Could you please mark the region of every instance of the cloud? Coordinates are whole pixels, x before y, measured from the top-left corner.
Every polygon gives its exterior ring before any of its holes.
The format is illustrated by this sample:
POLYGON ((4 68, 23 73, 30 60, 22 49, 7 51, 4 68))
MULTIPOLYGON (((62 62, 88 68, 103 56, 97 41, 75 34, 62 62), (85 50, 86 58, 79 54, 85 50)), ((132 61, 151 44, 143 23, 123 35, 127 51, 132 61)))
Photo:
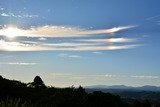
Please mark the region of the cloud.
POLYGON ((81 58, 83 56, 75 55, 71 55, 63 53, 62 54, 58 54, 59 57, 72 58, 81 58))
POLYGON ((136 76, 131 76, 132 78, 145 79, 158 79, 160 77, 158 76, 148 76, 144 75, 138 76, 134 75, 136 76))
POLYGON ((65 73, 50 73, 49 76, 51 76, 55 78, 67 78, 73 80, 82 80, 86 79, 87 80, 89 79, 92 80, 90 79, 95 80, 103 80, 115 78, 118 76, 116 75, 102 74, 79 74, 65 73))
POLYGON ((88 46, 94 46, 98 45, 96 46, 100 45, 104 45, 101 43, 75 43, 67 42, 69 43, 65 42, 63 43, 46 43, 42 44, 45 46, 49 46, 62 47, 76 47, 85 46, 83 47, 88 46))
POLYGON ((136 44, 138 45, 124 45, 118 46, 114 45, 110 46, 93 46, 83 47, 79 47, 72 50, 77 51, 75 50, 83 51, 90 51, 103 50, 118 50, 127 49, 134 48, 139 46, 141 45, 136 44))
POLYGON ((56 78, 65 78, 73 80, 97 80, 95 81, 100 80, 104 80, 113 79, 117 78, 115 79, 125 78, 129 78, 134 79, 132 78, 141 79, 159 79, 160 77, 158 76, 140 76, 126 75, 121 75, 107 74, 79 74, 65 73, 52 73, 48 75, 56 78))
POLYGON ((74 58, 81 58, 81 56, 77 55, 70 55, 67 57, 74 58))
POLYGON ((5 13, 1 13, 1 16, 8 17, 11 15, 5 13))
POLYGON ((57 78, 61 77, 65 78, 63 77, 67 78, 72 79, 87 79, 88 78, 93 79, 102 78, 102 77, 106 78, 106 76, 104 75, 94 74, 96 75, 89 74, 91 75, 87 74, 79 74, 65 73, 50 73, 49 76, 52 76, 56 78, 57 76, 57 78))
POLYGON ((102 52, 94 51, 96 52, 91 52, 94 54, 104 54, 102 52))
POLYGON ((137 26, 118 26, 120 27, 115 27, 108 29, 92 30, 89 30, 77 33, 80 34, 88 35, 91 34, 110 34, 118 32, 122 30, 128 29, 136 27, 137 26))
MULTIPOLYGON (((127 49, 134 48, 140 46, 142 46, 137 44, 129 45, 109 45, 107 46, 103 44, 95 43, 96 44, 92 43, 91 44, 87 43, 76 43, 78 44, 74 43, 51 43, 47 44, 49 43, 33 42, 34 43, 30 42, 13 42, 2 40, 0 40, 0 50, 3 51, 50 51, 55 50, 72 51, 90 51, 107 50, 114 50, 127 49)), ((73 57, 72 55, 71 57, 73 57)))
POLYGON ((48 25, 44 26, 36 27, 32 27, 29 29, 25 29, 14 27, 6 27, 0 30, 0 35, 2 35, 7 36, 9 31, 10 34, 14 34, 15 37, 21 36, 30 37, 44 37, 42 38, 49 37, 84 37, 89 35, 98 34, 108 34, 115 33, 119 31, 135 27, 136 26, 126 26, 118 27, 114 27, 110 29, 91 30, 89 30, 82 28, 70 26, 53 26, 48 25), (10 30, 11 29, 13 30, 10 30))
POLYGON ((42 38, 38 38, 38 40, 45 41, 43 40, 47 40, 47 38, 41 37, 42 38))
POLYGON ((50 73, 49 76, 51 76, 55 78, 65 78, 72 77, 74 75, 70 73, 50 73))
POLYGON ((156 15, 151 17, 146 18, 146 20, 151 20, 149 21, 153 20, 156 20, 160 18, 160 15, 156 15))
POLYGON ((135 42, 136 40, 136 39, 122 38, 112 38, 108 39, 91 39, 85 40, 81 40, 79 41, 92 42, 98 42, 111 43, 122 43, 131 42, 135 42))
POLYGON ((55 48, 45 47, 40 45, 34 44, 25 43, 17 42, 11 42, 3 40, 0 40, 0 51, 39 51, 52 50, 56 50, 56 48, 54 49, 55 48))
POLYGON ((113 33, 123 30, 133 28, 137 26, 122 26, 120 27, 116 27, 109 29, 106 30, 107 33, 113 33))
POLYGON ((5 65, 36 65, 38 63, 34 63, 22 62, 1 62, 0 64, 5 65))
POLYGON ((8 17, 21 18, 38 18, 39 16, 38 15, 24 14, 15 14, 10 12, 8 13, 3 12, 3 13, 0 14, 0 16, 4 17, 8 17))
POLYGON ((69 56, 67 55, 69 54, 60 53, 62 54, 58 54, 58 56, 63 57, 69 56))
MULTIPOLYGON (((2 35, 8 37, 7 41, 2 39, 0 41, 0 51, 53 51, 57 50, 64 51, 93 51, 112 50, 118 50, 134 48, 142 45, 137 44, 131 44, 129 43, 136 42, 136 39, 127 38, 119 37, 121 38, 97 39, 89 39, 92 37, 86 38, 84 40, 84 37, 89 35, 92 34, 98 34, 116 32, 121 30, 128 29, 133 27, 135 26, 131 26, 115 27, 110 29, 100 30, 87 30, 83 28, 76 27, 70 26, 51 26, 47 25, 45 26, 37 27, 33 27, 24 29, 15 27, 13 26, 5 26, 0 29, 0 35, 2 35), (27 41, 28 38, 25 38, 25 41, 20 40, 22 39, 17 39, 17 42, 15 37, 21 37, 19 36, 28 37, 33 37, 28 39, 31 41, 27 41), (62 37, 60 38, 55 38, 55 40, 51 41, 49 40, 55 37, 62 37), (76 38, 72 39, 69 37, 83 37, 83 39, 81 38, 76 38), (37 37, 39 41, 35 40, 35 37, 37 37), (122 43, 120 44, 114 44, 116 43, 122 43), (63 37, 64 38, 66 39, 64 41, 63 37)), ((79 58, 82 56, 74 55, 71 55, 66 57, 75 58, 79 58)))
POLYGON ((116 77, 118 76, 114 75, 106 74, 105 77, 109 78, 107 77, 111 78, 116 77))

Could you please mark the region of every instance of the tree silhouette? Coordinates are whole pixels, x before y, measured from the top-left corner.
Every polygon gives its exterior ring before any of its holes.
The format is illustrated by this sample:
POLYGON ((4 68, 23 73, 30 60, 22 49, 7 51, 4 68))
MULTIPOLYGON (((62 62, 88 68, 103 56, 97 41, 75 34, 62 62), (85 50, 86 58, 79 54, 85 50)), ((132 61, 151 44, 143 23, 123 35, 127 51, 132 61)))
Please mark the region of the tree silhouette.
POLYGON ((46 88, 46 87, 40 76, 36 76, 33 81, 33 82, 28 84, 29 86, 30 87, 38 89, 39 88, 46 88))

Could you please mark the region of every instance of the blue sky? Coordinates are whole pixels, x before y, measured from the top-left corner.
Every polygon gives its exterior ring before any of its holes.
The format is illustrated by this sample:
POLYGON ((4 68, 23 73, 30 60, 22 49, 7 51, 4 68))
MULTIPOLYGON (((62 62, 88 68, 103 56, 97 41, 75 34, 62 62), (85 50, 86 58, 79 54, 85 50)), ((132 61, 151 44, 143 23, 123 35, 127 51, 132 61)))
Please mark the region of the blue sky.
POLYGON ((7 78, 20 80, 24 82, 32 81, 36 75, 40 75, 47 85, 62 87, 74 85, 76 86, 81 85, 85 86, 88 85, 128 85, 132 86, 153 85, 160 86, 160 57, 159 59, 160 52, 159 48, 160 44, 160 13, 159 0, 122 0, 124 1, 116 0, 33 0, 3 0, 0 3, 0 74, 7 78))

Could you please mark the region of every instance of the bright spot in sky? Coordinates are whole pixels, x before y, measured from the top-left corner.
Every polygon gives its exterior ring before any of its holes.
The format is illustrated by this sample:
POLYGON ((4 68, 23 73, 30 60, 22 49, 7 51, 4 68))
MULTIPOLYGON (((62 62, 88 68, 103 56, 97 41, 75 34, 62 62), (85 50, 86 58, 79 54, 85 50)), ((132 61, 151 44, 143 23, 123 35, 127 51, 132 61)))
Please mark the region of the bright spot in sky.
POLYGON ((18 36, 22 36, 24 32, 23 31, 23 30, 18 29, 18 28, 13 26, 9 26, 9 27, 1 29, 0 31, 0 35, 3 35, 9 38, 13 38, 18 36))

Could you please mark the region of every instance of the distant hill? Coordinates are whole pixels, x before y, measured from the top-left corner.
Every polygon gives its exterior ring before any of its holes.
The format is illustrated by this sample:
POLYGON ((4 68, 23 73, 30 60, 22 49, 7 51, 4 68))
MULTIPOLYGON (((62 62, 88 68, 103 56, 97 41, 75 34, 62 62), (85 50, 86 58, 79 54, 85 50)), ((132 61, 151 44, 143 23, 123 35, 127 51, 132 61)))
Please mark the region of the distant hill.
MULTIPOLYGON (((101 91, 106 93, 110 93, 112 94, 121 96, 121 98, 125 99, 123 100, 129 102, 133 102, 132 100, 138 99, 140 101, 146 99, 147 99, 153 103, 158 105, 155 107, 160 107, 160 87, 155 86, 151 86, 147 85, 146 86, 136 87, 121 85, 108 86, 104 85, 95 85, 93 86, 87 86, 85 87, 86 91, 86 92, 91 93, 95 91, 101 91)), ((138 107, 137 105, 136 107, 138 107)))
POLYGON ((94 85, 92 86, 87 86, 84 88, 93 89, 101 89, 99 90, 103 89, 101 90, 108 89, 112 89, 116 90, 114 89, 121 90, 130 90, 143 91, 160 91, 160 87, 156 86, 144 85, 146 86, 136 87, 121 85, 115 85, 111 86, 103 85, 94 85))

